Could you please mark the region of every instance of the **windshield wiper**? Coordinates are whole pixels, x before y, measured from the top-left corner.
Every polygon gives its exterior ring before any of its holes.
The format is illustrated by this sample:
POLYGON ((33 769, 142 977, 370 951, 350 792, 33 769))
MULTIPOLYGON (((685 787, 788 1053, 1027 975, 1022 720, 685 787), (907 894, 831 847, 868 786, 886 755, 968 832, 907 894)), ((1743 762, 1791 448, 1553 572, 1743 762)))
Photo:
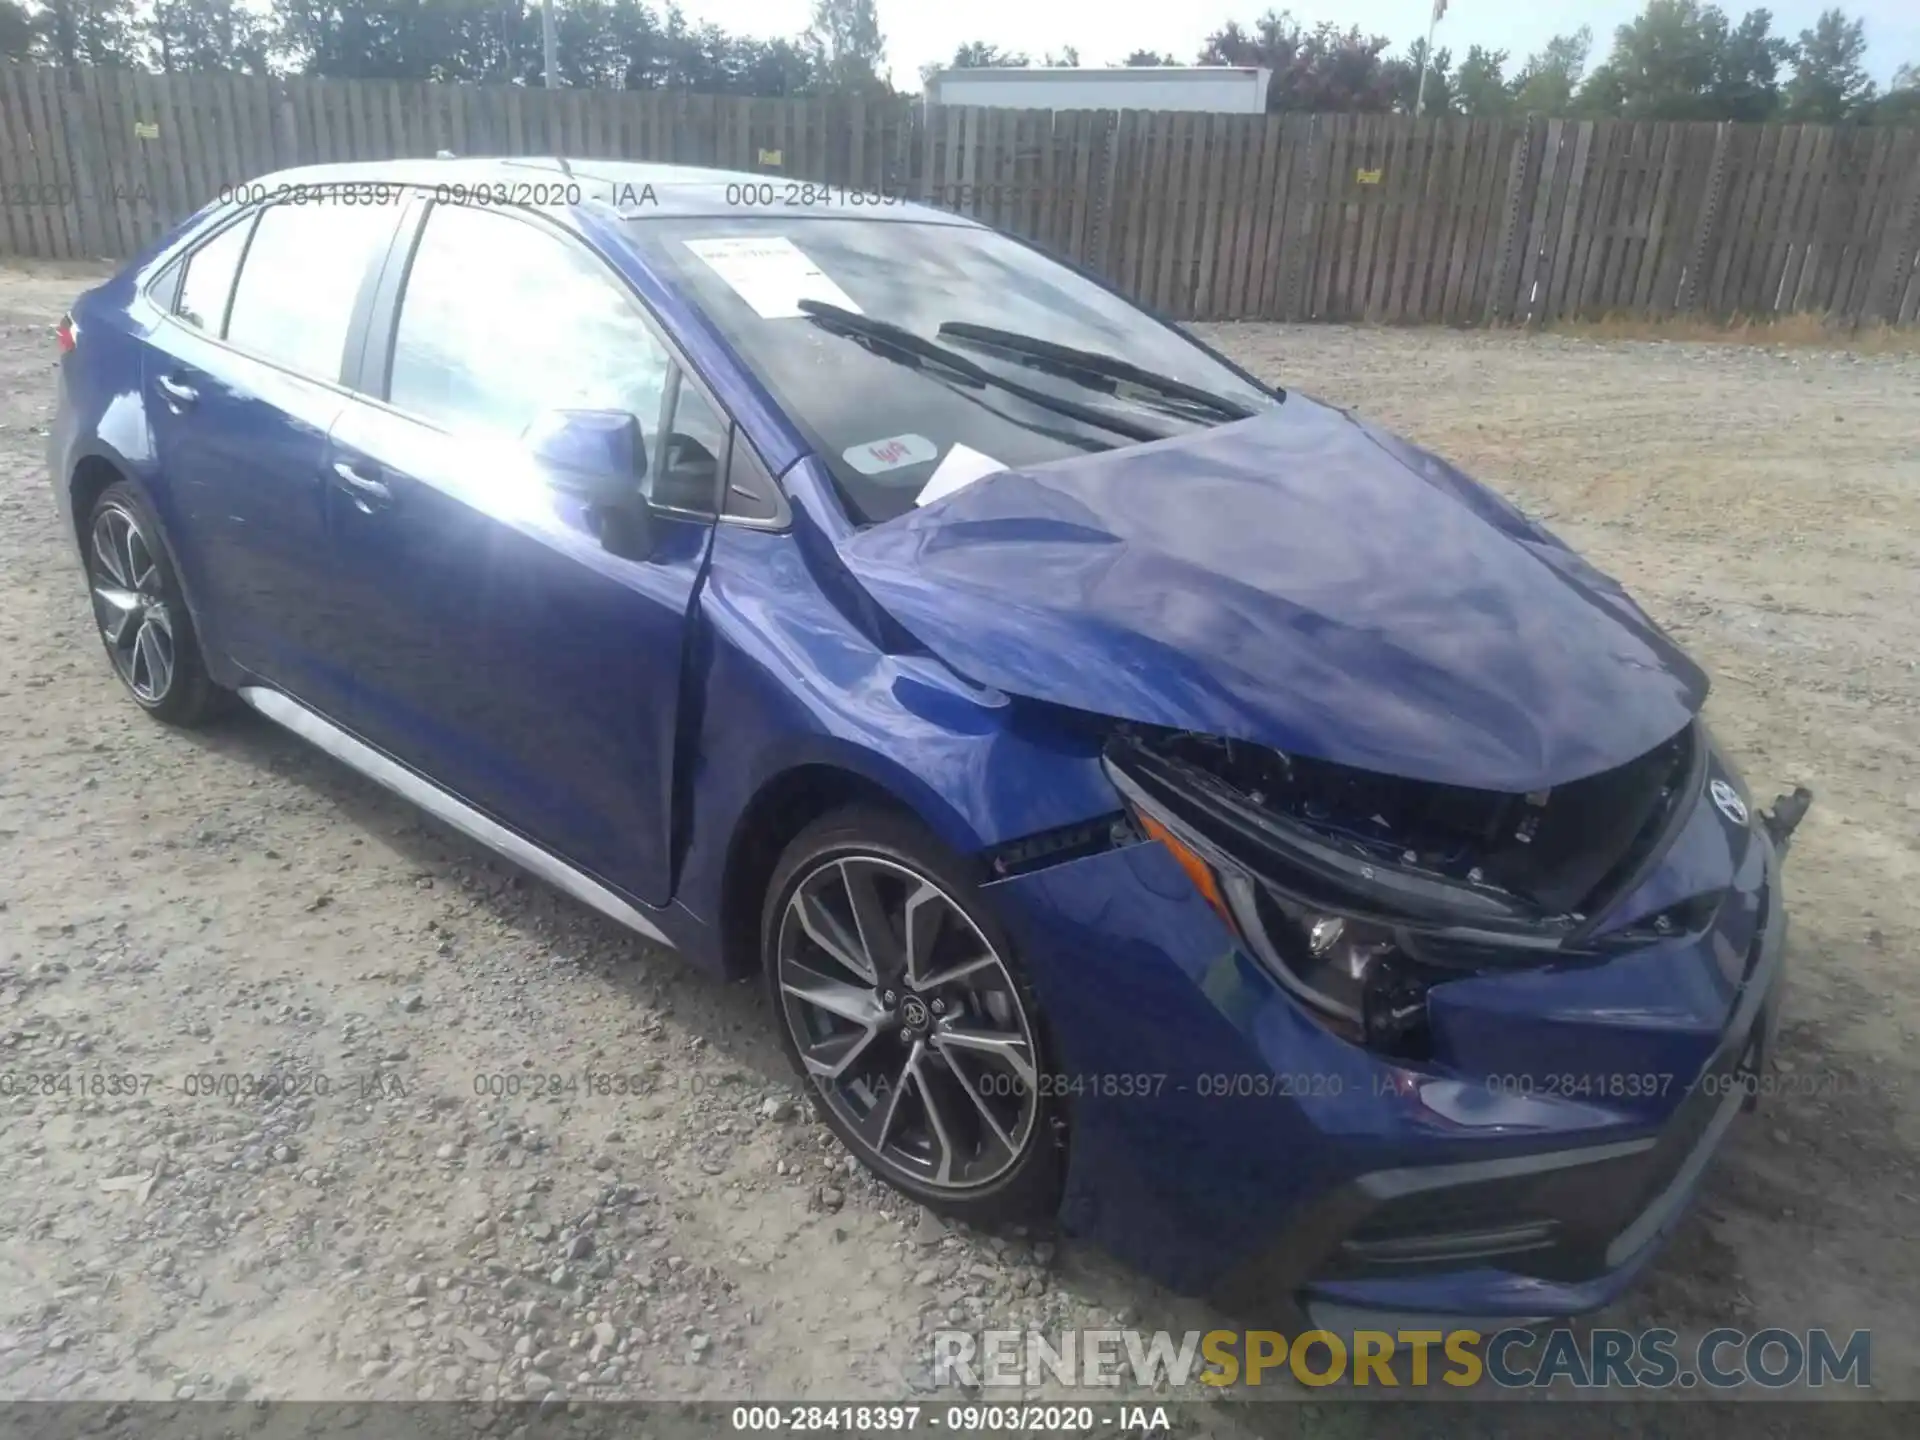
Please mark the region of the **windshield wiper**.
POLYGON ((1009 353, 1022 359, 1042 362, 1042 367, 1078 383, 1086 383, 1086 377, 1115 383, 1106 388, 1123 398, 1118 387, 1125 385, 1211 412, 1227 420, 1247 419, 1258 413, 1253 407, 1162 373, 1145 369, 1121 358, 1059 344, 1010 331, 964 322, 945 322, 938 327, 938 334, 1009 353))
POLYGON ((830 332, 865 339, 949 371, 974 384, 999 389, 1055 413, 1142 442, 1170 439, 1169 432, 1025 385, 1011 378, 993 373, 963 355, 891 322, 879 320, 819 300, 801 299, 797 305, 812 320, 830 332))

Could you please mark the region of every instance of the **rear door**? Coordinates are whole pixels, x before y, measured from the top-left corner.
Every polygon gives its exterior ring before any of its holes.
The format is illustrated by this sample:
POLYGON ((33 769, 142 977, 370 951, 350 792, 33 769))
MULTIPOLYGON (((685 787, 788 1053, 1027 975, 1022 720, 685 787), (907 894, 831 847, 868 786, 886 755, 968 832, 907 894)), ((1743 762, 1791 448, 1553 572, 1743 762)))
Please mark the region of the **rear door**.
POLYGON ((143 360, 143 381, 158 457, 176 508, 193 583, 212 632, 207 639, 234 662, 331 714, 345 710, 347 674, 337 645, 341 579, 329 531, 330 491, 324 471, 327 432, 347 402, 340 378, 357 309, 367 303, 395 223, 395 207, 280 204, 244 215, 188 255, 171 317, 153 331, 143 360))
POLYGON ((353 579, 355 615, 347 633, 359 702, 352 723, 364 737, 485 812, 634 898, 660 905, 670 896, 669 808, 682 657, 690 609, 708 550, 728 427, 720 411, 680 370, 648 314, 608 264, 559 227, 521 212, 432 204, 407 257, 393 266, 376 305, 361 398, 341 413, 329 439, 328 462, 361 496, 341 525, 342 559, 353 579), (521 433, 542 410, 621 409, 638 417, 650 457, 649 485, 673 488, 684 504, 655 522, 656 548, 643 562, 604 551, 579 501, 552 490, 521 449, 521 433))

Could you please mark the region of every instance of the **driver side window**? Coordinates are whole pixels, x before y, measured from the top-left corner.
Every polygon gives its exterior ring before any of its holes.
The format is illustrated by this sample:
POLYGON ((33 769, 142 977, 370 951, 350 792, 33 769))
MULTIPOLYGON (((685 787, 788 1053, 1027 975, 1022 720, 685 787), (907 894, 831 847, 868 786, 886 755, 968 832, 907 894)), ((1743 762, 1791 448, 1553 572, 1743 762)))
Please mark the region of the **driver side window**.
POLYGON ((492 434, 517 441, 537 414, 552 409, 620 410, 638 417, 651 456, 657 446, 671 360, 637 305, 596 257, 535 225, 500 213, 438 203, 430 209, 401 296, 387 395, 389 403, 451 432, 492 434))

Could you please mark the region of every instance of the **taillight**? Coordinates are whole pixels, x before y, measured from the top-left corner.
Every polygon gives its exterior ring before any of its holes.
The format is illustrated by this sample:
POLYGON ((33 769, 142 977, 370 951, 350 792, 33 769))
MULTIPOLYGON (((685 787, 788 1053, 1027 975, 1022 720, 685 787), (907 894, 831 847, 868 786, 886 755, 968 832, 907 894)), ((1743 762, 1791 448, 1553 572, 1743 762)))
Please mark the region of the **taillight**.
POLYGON ((63 316, 56 329, 56 336, 59 352, 63 355, 73 352, 76 347, 78 330, 70 313, 63 316))

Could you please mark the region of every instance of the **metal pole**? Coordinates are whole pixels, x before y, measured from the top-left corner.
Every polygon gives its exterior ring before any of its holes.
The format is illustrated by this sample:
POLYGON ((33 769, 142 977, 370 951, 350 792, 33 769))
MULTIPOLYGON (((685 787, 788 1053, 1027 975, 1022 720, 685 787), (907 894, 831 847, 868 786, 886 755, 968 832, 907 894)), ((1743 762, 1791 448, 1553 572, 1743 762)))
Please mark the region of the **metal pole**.
POLYGON ((1427 80, 1432 67, 1433 39, 1438 20, 1444 8, 1444 0, 1435 0, 1430 13, 1430 20, 1417 91, 1414 118, 1418 118, 1422 113, 1427 80))
POLYGON ((541 5, 545 88, 551 89, 558 88, 559 84, 557 69, 557 38, 551 0, 543 0, 541 5))

